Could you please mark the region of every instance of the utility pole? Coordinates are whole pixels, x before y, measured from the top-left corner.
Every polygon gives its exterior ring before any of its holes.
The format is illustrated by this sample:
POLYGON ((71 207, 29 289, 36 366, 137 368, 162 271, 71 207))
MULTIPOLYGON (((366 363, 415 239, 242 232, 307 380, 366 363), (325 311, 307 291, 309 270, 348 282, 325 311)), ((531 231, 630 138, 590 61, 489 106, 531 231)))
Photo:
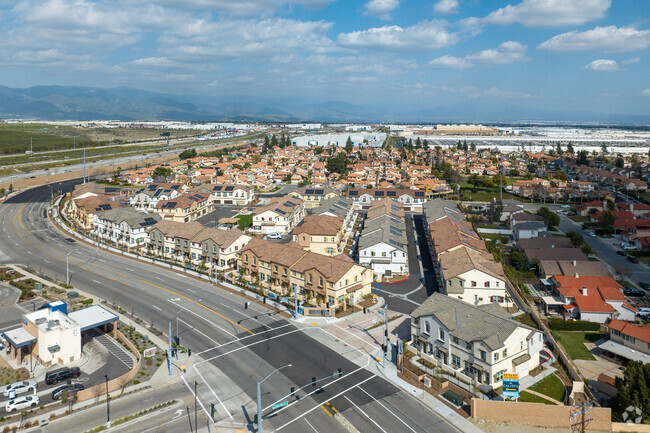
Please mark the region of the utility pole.
POLYGON ((194 386, 194 391, 195 403, 194 407, 195 417, 195 428, 198 433, 197 411, 197 381, 195 381, 194 386))
POLYGON ((86 181, 86 149, 84 149, 83 162, 83 182, 85 185, 86 181))
POLYGON ((384 343, 384 368, 387 360, 388 344, 388 311, 387 304, 385 304, 385 309, 384 313, 385 317, 384 321, 385 321, 384 343))
POLYGON ((113 174, 115 177, 115 151, 113 151, 113 174))
POLYGON ((593 420, 593 418, 589 417, 589 413, 593 406, 589 401, 586 401, 577 406, 572 410, 570 412, 570 420, 572 431, 576 432, 585 433, 589 422, 593 420))

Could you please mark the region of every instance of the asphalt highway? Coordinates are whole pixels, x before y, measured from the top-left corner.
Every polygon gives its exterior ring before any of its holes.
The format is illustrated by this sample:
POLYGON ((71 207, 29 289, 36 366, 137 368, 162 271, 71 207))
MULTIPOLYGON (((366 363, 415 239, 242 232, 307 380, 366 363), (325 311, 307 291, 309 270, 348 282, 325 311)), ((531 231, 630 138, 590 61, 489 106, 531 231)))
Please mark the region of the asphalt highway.
MULTIPOLYGON (((346 432, 333 415, 340 411, 360 432, 456 432, 440 415, 430 411, 391 383, 315 340, 310 335, 321 331, 316 327, 299 326, 254 302, 248 309, 243 309, 244 299, 208 283, 156 266, 104 251, 72 239, 55 227, 45 216, 50 194, 49 185, 25 191, 0 205, 0 251, 4 262, 22 264, 62 281, 66 278, 66 260, 69 260, 70 281, 73 286, 123 308, 166 334, 171 320, 173 335, 178 314, 180 345, 192 349, 192 357, 182 361, 188 370, 179 379, 192 394, 195 381, 203 419, 215 404, 215 421, 240 426, 248 425, 255 415, 256 383, 280 368, 261 385, 266 430, 294 432, 346 432), (287 401, 286 405, 273 409, 271 405, 287 401), (298 391, 293 396, 289 395, 292 387, 298 391), (313 377, 318 381, 312 386, 313 377)), ((77 180, 55 185, 55 189, 70 190, 77 180)), ((174 366, 176 374, 181 362, 174 366)))

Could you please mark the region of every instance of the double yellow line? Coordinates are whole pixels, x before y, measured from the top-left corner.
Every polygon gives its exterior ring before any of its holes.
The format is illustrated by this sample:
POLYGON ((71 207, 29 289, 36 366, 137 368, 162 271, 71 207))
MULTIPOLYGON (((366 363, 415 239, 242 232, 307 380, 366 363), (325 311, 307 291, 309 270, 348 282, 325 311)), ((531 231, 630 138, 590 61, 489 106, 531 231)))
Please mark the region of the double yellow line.
MULTIPOLYGON (((254 332, 207 306, 186 296, 174 291, 138 278, 136 281, 150 286, 186 300, 211 312, 254 336, 254 332)), ((64 262, 65 260, 51 254, 47 252, 30 242, 22 236, 16 228, 15 223, 16 219, 20 216, 20 224, 25 232, 41 243, 63 255, 64 252, 34 237, 27 229, 22 219, 23 211, 27 203, 21 207, 12 220, 12 226, 17 236, 24 242, 40 252, 49 256, 58 261, 64 262)), ((128 287, 132 287, 128 283, 101 273, 95 272, 80 265, 75 265, 80 269, 98 276, 106 278, 128 287)), ((89 262, 89 265, 102 270, 119 275, 126 278, 132 278, 127 275, 121 273, 89 262)))

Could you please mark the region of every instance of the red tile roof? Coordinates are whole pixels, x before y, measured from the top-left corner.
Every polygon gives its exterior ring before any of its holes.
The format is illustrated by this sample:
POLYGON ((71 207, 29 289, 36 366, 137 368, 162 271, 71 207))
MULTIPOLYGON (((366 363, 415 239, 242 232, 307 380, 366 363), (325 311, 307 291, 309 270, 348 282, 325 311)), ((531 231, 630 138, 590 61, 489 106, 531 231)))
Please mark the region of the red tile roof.
POLYGON ((620 332, 625 335, 627 335, 639 340, 650 343, 650 324, 647 324, 641 327, 618 319, 614 319, 608 324, 608 328, 616 330, 620 332))

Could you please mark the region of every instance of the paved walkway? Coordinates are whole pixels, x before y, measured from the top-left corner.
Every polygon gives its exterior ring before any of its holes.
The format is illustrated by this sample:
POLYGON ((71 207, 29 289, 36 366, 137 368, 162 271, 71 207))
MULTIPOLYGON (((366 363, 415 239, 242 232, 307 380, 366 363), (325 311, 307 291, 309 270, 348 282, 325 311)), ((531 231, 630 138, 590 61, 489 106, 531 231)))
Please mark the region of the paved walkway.
POLYGON ((530 393, 539 397, 543 398, 556 404, 557 405, 564 405, 564 403, 556 400, 552 398, 547 395, 543 394, 539 392, 528 389, 527 388, 526 392, 530 393))

